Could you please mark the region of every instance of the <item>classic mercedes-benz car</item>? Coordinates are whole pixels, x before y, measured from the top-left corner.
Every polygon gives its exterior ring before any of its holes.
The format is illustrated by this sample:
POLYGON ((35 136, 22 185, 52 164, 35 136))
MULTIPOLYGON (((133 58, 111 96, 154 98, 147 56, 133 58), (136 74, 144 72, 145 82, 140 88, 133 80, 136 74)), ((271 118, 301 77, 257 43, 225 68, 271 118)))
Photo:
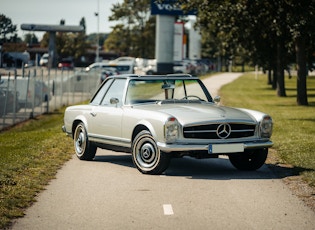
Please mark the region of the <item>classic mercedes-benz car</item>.
POLYGON ((159 75, 149 76, 125 75, 111 76, 104 81, 92 98, 89 104, 72 106, 67 108, 64 115, 64 123, 62 130, 74 139, 74 147, 77 157, 82 160, 92 160, 95 156, 97 147, 111 150, 131 153, 133 162, 137 169, 144 174, 161 174, 167 169, 171 158, 187 156, 198 158, 216 158, 220 155, 227 155, 233 166, 240 170, 255 170, 260 168, 267 158, 268 150, 273 144, 270 139, 273 125, 272 118, 268 115, 261 112, 245 109, 227 107, 219 105, 219 97, 213 98, 199 78, 188 75, 159 75))

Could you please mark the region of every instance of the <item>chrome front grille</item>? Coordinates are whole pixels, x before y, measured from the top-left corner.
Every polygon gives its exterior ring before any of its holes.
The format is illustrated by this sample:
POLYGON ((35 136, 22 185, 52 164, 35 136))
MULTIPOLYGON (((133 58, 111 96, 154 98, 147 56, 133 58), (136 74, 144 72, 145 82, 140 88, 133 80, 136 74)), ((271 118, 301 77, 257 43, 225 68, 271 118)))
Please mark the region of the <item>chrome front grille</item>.
POLYGON ((184 127, 183 132, 184 138, 201 139, 224 139, 241 138, 254 136, 255 132, 255 125, 253 124, 230 123, 229 123, 220 123, 216 124, 210 124, 194 126, 184 127))

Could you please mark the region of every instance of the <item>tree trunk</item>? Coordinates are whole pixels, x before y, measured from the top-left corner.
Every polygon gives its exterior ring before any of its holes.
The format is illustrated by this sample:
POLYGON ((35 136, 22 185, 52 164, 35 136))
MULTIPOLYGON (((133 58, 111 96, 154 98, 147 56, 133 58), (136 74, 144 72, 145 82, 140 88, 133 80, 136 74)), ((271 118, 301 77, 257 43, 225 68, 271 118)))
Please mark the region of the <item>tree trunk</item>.
POLYGON ((270 67, 268 70, 268 80, 267 84, 270 85, 272 85, 272 71, 270 67))
POLYGON ((299 37, 296 39, 295 46, 296 53, 297 71, 297 104, 300 105, 308 105, 307 90, 306 78, 307 74, 306 52, 305 45, 305 40, 303 37, 299 37))
POLYGON ((276 90, 277 88, 277 67, 276 62, 277 64, 277 56, 275 55, 276 53, 276 51, 274 55, 273 55, 271 60, 272 60, 271 66, 272 70, 272 89, 276 90))
POLYGON ((278 41, 277 46, 277 62, 276 60, 277 67, 277 95, 280 97, 285 97, 286 95, 285 87, 284 74, 284 61, 283 56, 284 58, 283 51, 283 43, 282 41, 278 41))
POLYGON ((277 89, 277 69, 275 65, 273 66, 272 77, 272 89, 275 89, 273 90, 277 89))
POLYGON ((267 75, 268 73, 268 82, 267 83, 268 85, 272 85, 272 65, 270 60, 268 63, 267 71, 268 71, 267 75))
POLYGON ((273 79, 272 72, 274 69, 273 67, 274 63, 273 52, 270 52, 269 60, 267 65, 269 66, 267 66, 268 72, 268 80, 267 84, 269 85, 273 85, 273 79))

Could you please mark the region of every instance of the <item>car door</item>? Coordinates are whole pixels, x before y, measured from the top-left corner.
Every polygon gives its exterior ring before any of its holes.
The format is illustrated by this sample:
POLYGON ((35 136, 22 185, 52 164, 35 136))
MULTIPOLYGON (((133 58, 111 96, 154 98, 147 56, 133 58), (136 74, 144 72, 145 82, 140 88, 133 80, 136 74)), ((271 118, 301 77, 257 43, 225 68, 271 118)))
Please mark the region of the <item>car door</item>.
MULTIPOLYGON (((112 144, 116 144, 122 141, 121 136, 121 124, 123 113, 122 104, 123 97, 126 81, 126 79, 120 79, 118 78, 113 80, 108 88, 104 94, 100 104, 93 106, 91 113, 91 119, 89 123, 89 133, 95 138, 99 139, 100 142, 105 143, 112 144)), ((107 81, 104 86, 105 86, 107 81)))

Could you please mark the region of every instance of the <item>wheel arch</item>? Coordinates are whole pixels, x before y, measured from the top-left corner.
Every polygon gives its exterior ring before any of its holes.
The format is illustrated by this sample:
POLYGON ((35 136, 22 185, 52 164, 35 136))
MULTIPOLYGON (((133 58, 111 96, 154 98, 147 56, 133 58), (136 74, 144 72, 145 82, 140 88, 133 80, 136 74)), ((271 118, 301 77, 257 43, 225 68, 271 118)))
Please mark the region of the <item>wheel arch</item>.
POLYGON ((77 126, 82 122, 87 130, 88 126, 86 120, 85 121, 84 117, 79 117, 77 118, 73 121, 71 131, 72 129, 72 138, 74 137, 74 133, 77 126))
MULTIPOLYGON (((161 130, 157 129, 155 129, 153 123, 147 120, 142 120, 138 122, 138 123, 133 130, 131 138, 131 141, 132 143, 137 134, 143 130, 146 130, 150 132, 153 138, 157 141, 159 140, 159 135, 163 135, 161 134, 157 134, 161 132, 161 130)), ((160 123, 159 125, 161 125, 160 123)))
POLYGON ((139 133, 144 130, 146 130, 150 132, 151 132, 148 127, 142 124, 138 124, 134 129, 132 135, 131 141, 132 143, 134 139, 137 135, 139 133))

